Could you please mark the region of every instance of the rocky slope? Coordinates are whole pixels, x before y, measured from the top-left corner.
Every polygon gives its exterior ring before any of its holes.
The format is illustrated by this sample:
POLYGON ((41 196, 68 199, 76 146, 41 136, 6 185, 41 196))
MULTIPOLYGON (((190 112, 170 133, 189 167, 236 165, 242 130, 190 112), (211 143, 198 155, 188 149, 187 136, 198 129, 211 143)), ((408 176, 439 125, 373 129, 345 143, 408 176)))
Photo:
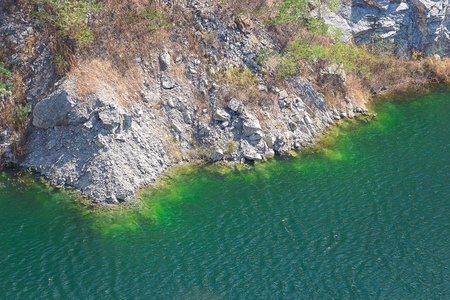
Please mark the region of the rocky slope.
MULTIPOLYGON (((31 66, 32 72, 25 84, 28 104, 33 108, 29 144, 22 167, 30 167, 60 185, 72 186, 94 201, 112 203, 132 200, 138 188, 156 181, 172 164, 199 159, 210 161, 235 161, 240 162, 260 160, 279 154, 286 154, 311 142, 318 133, 322 132, 335 120, 345 117, 353 118, 357 114, 366 114, 367 110, 359 105, 361 99, 348 99, 337 108, 327 106, 322 95, 316 92, 310 83, 301 77, 293 78, 284 86, 270 86, 262 79, 258 84, 258 100, 235 97, 229 90, 229 85, 223 77, 216 75, 232 68, 245 66, 258 73, 260 68, 256 59, 261 50, 277 48, 277 44, 258 22, 242 16, 231 15, 209 1, 198 1, 185 8, 196 13, 192 23, 195 38, 206 58, 189 50, 193 41, 188 39, 181 30, 175 29, 169 39, 180 41, 180 48, 162 47, 151 52, 150 59, 143 59, 137 54, 134 60, 139 80, 139 88, 124 101, 123 92, 112 85, 98 84, 86 94, 80 88, 83 72, 75 72, 57 82, 45 40, 40 43, 34 55, 37 59, 21 62, 25 66, 31 66)), ((20 36, 27 24, 17 19, 9 19, 1 24, 0 32, 8 32, 8 39, 20 36), (11 31, 11 23, 18 29, 11 31)), ((350 29, 357 25, 345 11, 356 7, 359 15, 363 15, 362 7, 367 7, 367 12, 372 12, 377 5, 354 1, 352 6, 343 6, 340 12, 350 29)), ((328 75, 345 84, 345 74, 334 70, 328 75)), ((351 31, 357 41, 365 36, 361 31, 351 31)), ((1 150, 7 156, 7 131, 1 150)), ((418 48, 424 45, 423 41, 410 40, 418 48)), ((395 28, 405 26, 399 19, 395 19, 395 28)), ((376 8, 380 17, 382 11, 376 8)), ((436 47, 442 42, 439 38, 436 47)))
MULTIPOLYGON (((270 89, 261 82, 259 105, 224 96, 222 83, 207 72, 207 67, 218 72, 223 68, 246 65, 258 70, 256 56, 263 47, 275 48, 274 42, 261 26, 248 20, 233 19, 231 23, 220 11, 195 3, 192 9, 197 11, 193 26, 197 28, 198 38, 213 59, 211 65, 201 63, 200 58, 188 53, 188 40, 183 47, 188 55, 164 47, 154 53, 153 60, 145 61, 136 56, 136 61, 143 80, 139 95, 130 105, 121 105, 120 96, 114 89, 102 87, 83 100, 76 87, 77 77, 76 72, 58 83, 51 95, 34 105, 30 141, 27 154, 22 166, 31 167, 60 185, 73 186, 95 201, 108 202, 126 201, 132 199, 137 189, 155 180, 169 167, 177 162, 198 159, 213 161, 229 160, 241 162, 259 160, 279 154, 284 154, 311 141, 314 136, 325 129, 340 113, 326 109, 324 98, 314 90, 309 83, 299 78, 292 80, 289 90, 270 89), (217 36, 217 43, 208 43, 200 33, 205 30, 217 36), (176 75, 176 71, 182 69, 184 73, 176 75)), ((351 109, 340 112, 341 116, 354 114, 351 102, 351 109)), ((360 114, 364 109, 358 108, 360 114)))

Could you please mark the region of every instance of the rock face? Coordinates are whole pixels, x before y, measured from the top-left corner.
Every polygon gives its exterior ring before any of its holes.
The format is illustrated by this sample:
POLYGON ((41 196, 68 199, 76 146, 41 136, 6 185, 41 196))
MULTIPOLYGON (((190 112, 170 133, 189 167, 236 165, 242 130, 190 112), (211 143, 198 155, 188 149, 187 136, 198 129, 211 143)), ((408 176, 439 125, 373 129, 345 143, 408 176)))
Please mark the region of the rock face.
POLYGON ((53 94, 36 105, 33 114, 33 124, 35 128, 31 134, 27 157, 21 165, 30 167, 47 176, 57 184, 73 186, 95 201, 102 202, 109 202, 126 201, 132 198, 136 190, 141 186, 149 183, 163 172, 172 163, 165 150, 164 137, 154 134, 152 128, 152 108, 137 102, 132 109, 126 109, 103 94, 93 95, 85 102, 81 101, 71 102, 67 99, 75 99, 79 97, 71 87, 73 83, 68 77, 53 94), (87 112, 84 117, 73 118, 81 111, 87 112), (64 109, 56 110, 61 105, 64 109))
POLYGON ((420 51, 426 55, 435 54, 448 56, 450 52, 450 13, 449 0, 355 0, 350 2, 344 1, 336 13, 331 13, 326 17, 326 21, 341 30, 344 34, 344 39, 348 41, 353 39, 357 43, 369 43, 384 39, 384 45, 394 49, 397 54, 408 57, 414 51, 420 51))
POLYGON ((37 103, 33 111, 33 116, 32 121, 34 126, 45 129, 65 124, 74 125, 86 122, 87 120, 87 113, 83 105, 75 105, 79 100, 73 96, 75 95, 73 84, 69 81, 62 87, 57 88, 49 97, 44 100, 37 103))
POLYGON ((14 158, 13 154, 11 137, 11 133, 9 129, 5 129, 5 130, 0 131, 0 168, 5 163, 17 163, 17 162, 14 158))

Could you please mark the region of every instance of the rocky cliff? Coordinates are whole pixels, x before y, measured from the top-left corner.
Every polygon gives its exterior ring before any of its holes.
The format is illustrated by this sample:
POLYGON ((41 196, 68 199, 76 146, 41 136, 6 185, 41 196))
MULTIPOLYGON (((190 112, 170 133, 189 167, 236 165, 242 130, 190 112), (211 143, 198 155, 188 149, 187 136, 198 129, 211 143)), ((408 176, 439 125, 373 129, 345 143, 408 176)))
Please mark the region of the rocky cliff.
MULTIPOLYGON (((33 60, 22 60, 22 65, 32 68, 25 87, 28 103, 32 108, 31 125, 29 129, 29 144, 21 166, 34 169, 59 185, 72 186, 94 201, 112 203, 132 200, 138 188, 152 183, 172 165, 184 161, 199 160, 210 161, 235 161, 240 162, 262 160, 278 154, 286 154, 311 142, 318 133, 322 132, 335 120, 367 113, 360 99, 347 99, 342 103, 328 106, 323 98, 304 77, 293 77, 280 86, 270 85, 261 75, 255 96, 248 98, 230 90, 229 83, 220 73, 244 67, 255 73, 261 72, 257 58, 263 49, 279 49, 278 44, 256 19, 231 14, 209 1, 198 1, 184 7, 195 15, 191 23, 194 39, 190 39, 179 29, 174 29, 169 39, 176 42, 153 50, 144 58, 136 54, 132 62, 134 66, 133 89, 121 88, 120 76, 114 81, 111 74, 105 75, 108 69, 101 57, 85 63, 66 77, 58 81, 45 38, 39 43, 33 60), (193 43, 199 43, 200 54, 191 51, 193 43)), ((384 34, 392 33, 392 38, 408 41, 405 52, 412 47, 432 51, 445 44, 444 55, 448 49, 448 22, 448 2, 434 5, 433 12, 425 10, 425 20, 414 2, 401 3, 353 1, 351 5, 343 4, 335 18, 331 20, 357 41, 364 41, 372 32, 384 34), (443 29, 436 30, 437 23, 443 29), (410 30, 402 34, 405 27, 410 30)), ((0 32, 7 32, 12 46, 21 47, 16 39, 32 29, 26 21, 9 16, 1 25, 0 32)), ((345 73, 327 70, 329 75, 345 85, 345 73)), ((2 148, 6 155, 8 145, 4 142, 2 148)))
POLYGON ((450 12, 448 0, 356 0, 354 1, 344 1, 336 12, 329 14, 326 18, 328 23, 340 29, 347 41, 352 40, 359 44, 375 43, 382 42, 383 46, 395 51, 399 55, 408 56, 414 52, 421 52, 426 55, 435 54, 443 56, 448 56, 450 52, 450 12))

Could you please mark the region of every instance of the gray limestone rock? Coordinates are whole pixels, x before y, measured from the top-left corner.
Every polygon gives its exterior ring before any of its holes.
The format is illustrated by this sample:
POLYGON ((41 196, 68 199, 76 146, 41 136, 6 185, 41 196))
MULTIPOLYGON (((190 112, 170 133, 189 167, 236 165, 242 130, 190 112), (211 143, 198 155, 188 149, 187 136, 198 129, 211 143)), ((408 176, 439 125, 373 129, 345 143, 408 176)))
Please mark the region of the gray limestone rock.
POLYGON ((273 149, 268 149, 265 153, 265 157, 270 158, 274 157, 275 153, 273 149))
POLYGON ((117 127, 121 124, 122 120, 122 117, 120 112, 116 109, 112 109, 106 108, 98 113, 99 119, 101 120, 103 125, 110 127, 117 127))
POLYGON ((221 122, 226 121, 230 119, 230 116, 225 110, 221 109, 217 109, 214 114, 213 117, 214 120, 221 122))
POLYGON ((208 136, 211 130, 208 126, 204 126, 200 127, 200 128, 198 132, 200 137, 208 136))
POLYGON ((67 116, 71 111, 74 107, 73 102, 69 99, 69 95, 66 91, 62 90, 56 92, 49 97, 37 103, 33 111, 33 125, 40 128, 49 128, 54 126, 63 124, 67 116))
POLYGON ((251 161, 257 161, 262 159, 263 158, 261 154, 259 154, 256 150, 252 149, 246 149, 243 154, 244 158, 251 161))
POLYGON ((175 88, 177 84, 176 83, 174 80, 170 79, 163 79, 161 82, 161 86, 165 89, 171 89, 175 88))
POLYGON ((283 100, 287 98, 288 98, 288 94, 285 90, 281 90, 283 91, 279 92, 278 96, 279 100, 283 100))
POLYGON ((179 133, 182 133, 183 132, 183 128, 179 123, 175 122, 173 122, 172 125, 173 130, 179 133))
POLYGON ((215 161, 219 161, 223 159, 223 153, 222 149, 218 148, 216 148, 212 154, 211 156, 211 160, 215 161))
POLYGON ((8 127, 4 130, 0 131, 0 166, 1 166, 5 163, 16 163, 13 153, 11 135, 11 131, 8 127))
POLYGON ((376 43, 381 42, 385 45, 390 45, 398 55, 405 56, 411 55, 413 51, 420 51, 427 55, 437 53, 443 55, 450 55, 450 9, 448 0, 441 1, 435 0, 379 0, 373 1, 356 0, 348 2, 343 1, 337 12, 332 12, 326 15, 325 19, 327 23, 341 30, 344 34, 344 40, 349 42, 352 38, 357 43, 376 43))
POLYGON ((243 131, 244 135, 249 136, 253 135, 261 131, 261 126, 259 122, 256 118, 252 117, 249 118, 244 120, 243 123, 243 131))
POLYGON ((164 70, 166 70, 170 68, 171 64, 171 57, 169 53, 167 52, 163 52, 159 57, 161 69, 164 70))
POLYGON ((239 114, 241 114, 244 110, 244 104, 240 101, 234 98, 233 98, 229 101, 228 106, 228 108, 233 112, 239 114))
POLYGON ((349 110, 348 113, 348 117, 350 118, 354 118, 355 116, 354 112, 351 110, 349 110))
POLYGON ((275 143, 277 138, 272 135, 266 135, 264 139, 264 140, 266 143, 268 147, 272 147, 275 143))
POLYGON ((290 149, 290 144, 289 146, 288 140, 285 135, 281 135, 277 137, 276 141, 273 146, 274 150, 278 153, 281 154, 286 154, 288 153, 290 149))
POLYGON ((264 133, 260 130, 256 132, 248 137, 248 140, 252 141, 256 141, 260 140, 264 137, 264 133))
POLYGON ((183 118, 186 124, 192 124, 193 122, 193 117, 191 113, 189 112, 184 112, 183 114, 183 118))

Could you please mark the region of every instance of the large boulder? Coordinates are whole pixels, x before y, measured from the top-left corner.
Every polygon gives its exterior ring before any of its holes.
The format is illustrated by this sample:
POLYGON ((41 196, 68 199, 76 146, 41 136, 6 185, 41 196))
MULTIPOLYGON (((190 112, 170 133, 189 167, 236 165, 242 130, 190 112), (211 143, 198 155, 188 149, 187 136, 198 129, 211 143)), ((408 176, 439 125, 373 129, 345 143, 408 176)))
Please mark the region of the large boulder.
POLYGON ((40 128, 44 128, 44 129, 63 124, 66 118, 71 111, 74 107, 74 103, 70 100, 69 95, 64 89, 54 94, 40 102, 37 103, 33 111, 33 125, 40 128))
POLYGON ((262 155, 257 152, 256 149, 252 148, 247 148, 249 149, 245 149, 243 154, 245 159, 252 161, 255 161, 262 160, 262 155))
POLYGON ((224 155, 222 149, 218 148, 216 148, 212 154, 211 156, 211 160, 215 161, 219 161, 222 160, 224 155))
POLYGON ((261 126, 258 120, 254 117, 249 117, 243 121, 243 129, 244 135, 248 136, 252 136, 254 134, 261 132, 261 126))

